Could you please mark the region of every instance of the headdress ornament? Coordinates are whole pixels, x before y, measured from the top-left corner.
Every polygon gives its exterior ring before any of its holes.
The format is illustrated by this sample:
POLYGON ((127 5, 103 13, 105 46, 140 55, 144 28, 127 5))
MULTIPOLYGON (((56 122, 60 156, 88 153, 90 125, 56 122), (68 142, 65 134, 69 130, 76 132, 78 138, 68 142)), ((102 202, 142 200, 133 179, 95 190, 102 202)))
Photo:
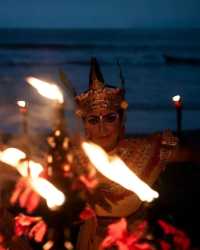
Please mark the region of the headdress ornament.
POLYGON ((77 105, 78 105, 77 115, 81 116, 85 116, 88 112, 95 111, 103 110, 110 111, 116 111, 121 109, 125 109, 128 107, 128 103, 125 101, 124 96, 124 89, 116 87, 115 87, 105 84, 99 65, 96 59, 97 58, 92 58, 91 61, 91 66, 89 80, 89 89, 78 96, 76 96, 77 105))

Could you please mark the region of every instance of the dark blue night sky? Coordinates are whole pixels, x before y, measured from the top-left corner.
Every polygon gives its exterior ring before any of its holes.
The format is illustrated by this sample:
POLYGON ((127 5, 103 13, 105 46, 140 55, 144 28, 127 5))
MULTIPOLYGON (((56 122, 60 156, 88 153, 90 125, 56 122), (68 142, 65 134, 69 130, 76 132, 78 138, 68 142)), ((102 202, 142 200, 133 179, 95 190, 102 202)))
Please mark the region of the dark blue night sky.
POLYGON ((15 28, 21 27, 22 28, 106 28, 124 28, 159 27, 157 28, 167 27, 200 28, 200 17, 199 13, 200 7, 200 0, 122 0, 56 0, 58 1, 52 0, 7 0, 0 3, 0 28, 6 27, 15 28))

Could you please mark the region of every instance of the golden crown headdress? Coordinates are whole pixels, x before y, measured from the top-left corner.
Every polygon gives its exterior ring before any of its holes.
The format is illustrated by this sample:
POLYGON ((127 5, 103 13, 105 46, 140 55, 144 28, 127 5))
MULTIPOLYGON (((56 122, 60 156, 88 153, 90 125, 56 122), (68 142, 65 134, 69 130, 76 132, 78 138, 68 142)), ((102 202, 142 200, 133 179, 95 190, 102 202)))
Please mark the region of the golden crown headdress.
POLYGON ((123 88, 114 87, 106 84, 104 82, 103 76, 100 70, 100 68, 96 58, 92 58, 91 61, 91 65, 89 81, 89 89, 77 96, 76 97, 77 107, 78 105, 77 115, 84 117, 88 112, 95 111, 103 110, 110 111, 117 111, 121 109, 126 109, 128 106, 128 104, 124 98, 124 94, 125 92, 123 88))

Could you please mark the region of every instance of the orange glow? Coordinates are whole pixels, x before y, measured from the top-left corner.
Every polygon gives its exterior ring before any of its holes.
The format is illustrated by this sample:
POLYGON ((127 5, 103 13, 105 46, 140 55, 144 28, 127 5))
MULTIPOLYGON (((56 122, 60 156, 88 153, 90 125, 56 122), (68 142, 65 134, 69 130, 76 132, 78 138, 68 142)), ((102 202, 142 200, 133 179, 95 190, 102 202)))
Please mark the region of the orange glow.
POLYGON ((17 101, 17 105, 22 108, 25 108, 26 106, 26 102, 22 100, 21 101, 17 101))
POLYGON ((89 143, 83 142, 82 147, 85 152, 89 158, 91 162, 96 168, 99 172, 101 172, 104 176, 117 183, 129 190, 132 191, 143 201, 151 202, 153 199, 158 197, 159 195, 157 192, 152 189, 144 182, 136 176, 134 172, 130 170, 124 162, 117 156, 110 156, 99 146, 93 143, 89 143))
POLYGON ((46 242, 43 246, 43 250, 49 250, 53 247, 54 243, 52 240, 50 240, 46 242))
POLYGON ((53 209, 63 204, 65 200, 65 198, 64 194, 55 187, 48 181, 43 178, 40 178, 39 175, 43 170, 43 169, 42 165, 38 163, 31 160, 26 160, 26 154, 22 151, 18 149, 14 148, 8 148, 3 151, 0 151, 0 161, 1 161, 11 166, 16 168, 17 170, 22 176, 27 177, 28 180, 33 189, 41 195, 46 201, 49 208, 53 209))
POLYGON ((43 96, 52 100, 58 101, 59 103, 63 103, 64 101, 63 95, 60 89, 57 85, 53 83, 49 83, 33 77, 27 77, 26 79, 29 84, 36 88, 39 93, 43 96))
POLYGON ((172 99, 174 103, 176 108, 179 109, 183 106, 182 105, 181 96, 179 95, 175 95, 177 96, 172 97, 172 99))
POLYGON ((55 186, 45 179, 44 178, 36 177, 37 178, 32 178, 30 179, 30 183, 34 190, 39 193, 41 197, 42 197, 46 200, 47 204, 50 209, 53 209, 64 204, 65 200, 65 198, 64 194, 55 187, 55 186))
POLYGON ((0 152, 0 161, 1 161, 16 168, 19 173, 23 176, 25 177, 29 175, 31 176, 29 177, 37 177, 43 170, 43 169, 42 165, 38 163, 31 160, 28 161, 26 158, 26 154, 22 151, 16 148, 8 148, 3 151, 0 152))
POLYGON ((172 100, 175 102, 177 102, 181 100, 181 96, 179 95, 177 95, 173 97, 172 96, 172 100))

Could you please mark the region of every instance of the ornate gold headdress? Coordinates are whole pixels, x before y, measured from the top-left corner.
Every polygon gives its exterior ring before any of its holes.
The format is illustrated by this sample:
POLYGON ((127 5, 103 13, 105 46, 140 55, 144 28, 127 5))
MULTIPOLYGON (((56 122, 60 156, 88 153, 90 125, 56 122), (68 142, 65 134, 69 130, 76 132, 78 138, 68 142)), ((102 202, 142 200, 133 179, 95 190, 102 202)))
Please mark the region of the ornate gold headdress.
POLYGON ((124 98, 124 89, 111 86, 104 83, 104 80, 100 70, 100 68, 97 62, 96 58, 92 58, 91 61, 90 77, 89 82, 89 89, 78 96, 76 96, 77 105, 78 105, 77 115, 81 116, 85 116, 88 112, 95 111, 103 110, 110 111, 116 111, 121 109, 125 110, 128 106, 128 104, 124 98))

